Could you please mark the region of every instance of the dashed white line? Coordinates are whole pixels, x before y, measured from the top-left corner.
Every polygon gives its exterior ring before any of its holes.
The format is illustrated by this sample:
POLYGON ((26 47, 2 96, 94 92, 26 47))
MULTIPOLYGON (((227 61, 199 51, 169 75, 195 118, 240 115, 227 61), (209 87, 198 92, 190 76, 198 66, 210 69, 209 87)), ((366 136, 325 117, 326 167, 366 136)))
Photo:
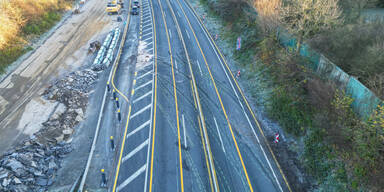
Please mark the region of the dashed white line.
POLYGON ((200 64, 198 60, 196 60, 199 68, 199 70, 201 74, 202 75, 203 75, 202 70, 200 64))
POLYGON ((124 157, 123 156, 122 161, 123 163, 133 156, 142 149, 146 146, 148 145, 148 143, 149 139, 148 139, 145 141, 134 149, 134 150, 129 153, 124 157))
POLYGON ((224 152, 225 153, 226 153, 222 139, 218 126, 217 122, 214 116, 214 121, 218 134, 220 142, 221 142, 222 148, 224 152))
MULTIPOLYGON (((176 60, 174 62, 175 63, 175 68, 176 68, 176 70, 178 70, 178 65, 177 65, 177 61, 176 60)), ((177 71, 176 71, 177 72, 177 71)))
POLYGON ((135 102, 139 101, 144 98, 151 94, 152 94, 152 90, 150 91, 149 92, 134 100, 133 103, 137 103, 135 102))
POLYGON ((132 175, 130 177, 117 187, 117 191, 119 191, 129 184, 131 182, 136 178, 142 173, 146 170, 146 164, 143 165, 143 166, 132 175))
POLYGON ((177 11, 176 11, 179 17, 181 17, 179 12, 177 11))
POLYGON ((190 39, 190 37, 188 31, 185 29, 188 39, 190 39))
POLYGON ((172 38, 172 34, 170 29, 168 29, 170 38, 172 38))
POLYGON ((185 125, 184 114, 182 114, 182 120, 184 135, 184 140, 185 148, 188 148, 186 137, 187 134, 186 131, 185 125))
POLYGON ((130 117, 130 119, 131 119, 142 113, 151 107, 152 104, 150 104, 145 107, 141 109, 130 117))
POLYGON ((151 120, 148 120, 148 121, 144 123, 128 134, 127 134, 126 138, 127 138, 133 135, 137 132, 144 128, 145 127, 150 124, 151 120))

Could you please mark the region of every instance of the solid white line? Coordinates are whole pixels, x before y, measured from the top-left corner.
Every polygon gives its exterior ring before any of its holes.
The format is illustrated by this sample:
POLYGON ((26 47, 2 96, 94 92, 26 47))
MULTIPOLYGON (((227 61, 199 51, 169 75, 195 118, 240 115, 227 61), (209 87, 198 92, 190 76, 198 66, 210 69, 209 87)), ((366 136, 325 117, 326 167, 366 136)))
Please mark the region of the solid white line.
POLYGON ((151 94, 152 94, 152 90, 150 91, 149 92, 134 100, 133 103, 135 103, 140 100, 146 97, 151 94))
POLYGON ((136 88, 135 89, 136 92, 140 89, 144 87, 149 84, 152 84, 152 81, 148 81, 147 83, 143 84, 136 88))
POLYGON ((188 39, 190 39, 190 36, 187 30, 185 29, 188 39))
MULTIPOLYGON (((142 23, 144 27, 145 22, 146 23, 149 21, 153 21, 150 19, 148 20, 147 20, 142 23)), ((152 24, 151 22, 150 24, 152 24)), ((146 24, 146 25, 147 25, 148 24, 146 24)))
POLYGON ((148 71, 148 72, 138 77, 137 80, 141 79, 142 78, 151 73, 152 73, 152 71, 148 71))
MULTIPOLYGON (((150 35, 152 35, 152 32, 148 32, 148 33, 142 35, 142 38, 147 36, 150 35)), ((149 36, 151 37, 153 36, 149 36)))
POLYGON ((148 145, 148 143, 149 139, 146 140, 141 144, 138 146, 132 151, 124 157, 122 159, 123 164, 125 161, 126 161, 142 149, 146 146, 148 145))
POLYGON ((170 29, 168 29, 170 38, 172 38, 172 34, 170 29))
POLYGON ((119 191, 129 184, 131 182, 142 173, 146 170, 147 165, 145 163, 143 166, 132 175, 130 177, 117 187, 116 191, 118 192, 119 191))
POLYGON ((184 136, 184 140, 185 148, 189 148, 187 146, 186 133, 187 135, 185 125, 184 114, 182 114, 182 120, 183 126, 184 136))
POLYGON ((202 70, 200 64, 198 60, 196 60, 199 68, 199 70, 201 74, 202 75, 203 75, 202 70))
POLYGON ((143 41, 149 40, 150 39, 154 39, 150 36, 149 38, 143 39, 143 41))
MULTIPOLYGON (((142 28, 152 25, 152 23, 149 23, 142 26, 144 27, 142 28)), ((144 23, 143 22, 143 24, 144 24, 144 23)))
POLYGON ((222 147, 222 148, 224 152, 225 153, 226 153, 222 139, 218 126, 217 122, 214 116, 214 121, 218 134, 222 147))
POLYGON ((143 33, 147 31, 152 30, 152 28, 148 28, 144 30, 142 30, 142 34, 143 33))
POLYGON ((144 123, 128 134, 126 137, 127 138, 133 135, 137 132, 144 128, 146 126, 150 124, 151 120, 148 120, 148 121, 144 123))
MULTIPOLYGON (((228 75, 227 71, 225 69, 224 65, 221 60, 221 59, 218 54, 217 51, 213 45, 210 38, 209 38, 207 33, 203 28, 201 24, 197 18, 195 14, 193 14, 193 11, 191 11, 194 16, 199 24, 199 25, 203 31, 215 53, 227 77, 227 78, 231 85, 232 89, 234 92, 241 106, 247 120, 252 129, 252 131, 257 140, 265 158, 268 164, 279 187, 280 191, 284 192, 283 191, 279 181, 278 180, 274 170, 273 169, 267 156, 262 146, 261 145, 260 141, 248 116, 246 113, 244 108, 234 87, 231 80, 228 75)), ((191 7, 187 6, 189 9, 190 11, 190 8, 191 7)))
POLYGON ((150 104, 145 107, 141 109, 133 115, 129 118, 131 119, 138 115, 142 113, 146 110, 151 107, 151 104, 150 104))

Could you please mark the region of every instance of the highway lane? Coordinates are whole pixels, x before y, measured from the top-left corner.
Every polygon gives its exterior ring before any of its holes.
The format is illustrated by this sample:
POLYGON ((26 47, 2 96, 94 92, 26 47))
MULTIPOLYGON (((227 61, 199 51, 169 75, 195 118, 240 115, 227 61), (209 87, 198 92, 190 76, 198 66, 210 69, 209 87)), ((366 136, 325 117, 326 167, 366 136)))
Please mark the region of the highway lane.
POLYGON ((288 185, 285 183, 280 171, 275 163, 266 149, 265 143, 259 140, 259 135, 263 133, 255 131, 256 122, 251 122, 249 112, 245 111, 243 101, 239 100, 239 95, 233 87, 233 83, 227 74, 228 72, 221 66, 222 62, 215 52, 214 48, 209 41, 198 21, 192 14, 192 12, 183 1, 172 1, 172 5, 176 11, 181 24, 185 30, 184 36, 191 40, 192 32, 198 45, 194 44, 190 41, 189 47, 191 51, 199 49, 203 58, 203 62, 196 60, 197 65, 196 70, 202 71, 199 87, 206 91, 206 107, 216 99, 211 96, 217 95, 216 102, 213 106, 205 108, 207 114, 212 114, 213 120, 207 117, 207 122, 212 140, 219 138, 220 142, 212 142, 213 153, 218 163, 218 168, 226 166, 219 162, 218 158, 221 159, 219 149, 220 144, 225 147, 230 148, 225 151, 223 147, 224 156, 231 165, 237 167, 235 170, 242 170, 242 173, 237 172, 242 181, 233 180, 234 172, 228 174, 218 175, 218 177, 233 177, 226 181, 230 183, 229 187, 234 186, 237 190, 241 187, 248 186, 249 190, 262 191, 275 191, 290 190, 288 185), (221 115, 209 110, 215 109, 218 110, 220 104, 225 118, 221 115), (221 129, 215 135, 214 129, 216 122, 221 129), (210 77, 211 81, 210 84, 211 90, 206 89, 207 81, 210 77), (238 160, 231 152, 237 151, 238 160), (212 93, 212 89, 216 89, 216 94, 212 93), (239 169, 240 165, 239 160, 244 162, 239 169), (208 78, 206 73, 211 73, 208 78), (218 143, 216 148, 213 143, 218 143), (206 70, 200 68, 206 68, 206 70))
POLYGON ((153 46, 145 46, 145 50, 153 52, 153 67, 135 71, 134 90, 140 87, 140 91, 133 91, 131 102, 132 109, 127 134, 131 136, 126 139, 127 143, 124 147, 124 152, 121 158, 122 164, 114 188, 118 191, 247 191, 288 191, 289 187, 285 182, 277 164, 272 158, 265 141, 257 138, 263 136, 261 131, 254 128, 260 125, 250 119, 255 115, 244 106, 249 107, 241 91, 235 89, 237 82, 229 77, 233 75, 224 66, 225 61, 219 54, 192 11, 184 1, 150 0, 147 4, 144 0, 142 7, 150 7, 152 15, 152 21, 143 21, 149 16, 141 15, 140 39, 153 46), (141 26, 151 26, 149 22, 155 27, 151 30, 141 26), (153 34, 147 34, 149 30, 153 34))

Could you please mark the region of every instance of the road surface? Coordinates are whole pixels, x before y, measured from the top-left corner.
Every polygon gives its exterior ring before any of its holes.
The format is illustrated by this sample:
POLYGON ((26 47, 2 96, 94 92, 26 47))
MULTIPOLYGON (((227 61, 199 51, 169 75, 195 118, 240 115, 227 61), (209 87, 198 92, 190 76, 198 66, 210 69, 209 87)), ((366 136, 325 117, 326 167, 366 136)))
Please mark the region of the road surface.
POLYGON ((184 0, 142 0, 139 16, 132 16, 130 27, 136 27, 135 20, 139 20, 139 48, 137 57, 144 56, 145 61, 136 63, 132 79, 132 88, 128 95, 129 110, 122 116, 126 116, 124 129, 120 131, 123 139, 119 146, 119 152, 116 157, 116 167, 114 176, 109 188, 114 191, 290 191, 288 183, 277 162, 251 109, 224 59, 194 11, 184 0))

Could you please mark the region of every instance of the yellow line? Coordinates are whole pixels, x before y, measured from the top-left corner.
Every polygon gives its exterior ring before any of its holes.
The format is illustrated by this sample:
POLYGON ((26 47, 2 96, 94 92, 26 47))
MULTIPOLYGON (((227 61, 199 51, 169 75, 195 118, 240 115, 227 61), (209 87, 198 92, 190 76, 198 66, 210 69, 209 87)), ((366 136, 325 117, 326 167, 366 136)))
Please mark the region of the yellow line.
POLYGON ((204 54, 201 48, 200 44, 192 27, 189 20, 186 15, 182 6, 178 0, 178 3, 185 17, 192 32, 200 50, 209 73, 211 80, 212 81, 222 109, 224 114, 231 133, 232 137, 234 143, 239 157, 243 168, 244 173, 246 177, 249 187, 250 191, 254 192, 253 191, 253 188, 248 175, 242 156, 240 151, 230 123, 228 116, 225 109, 219 92, 218 91, 215 81, 209 67, 204 54))
MULTIPOLYGON (((195 107, 196 108, 197 108, 196 97, 195 99, 195 94, 193 94, 194 103, 195 107)), ((192 80, 190 80, 191 87, 192 91, 192 93, 194 93, 194 88, 193 87, 192 80)))
POLYGON ((130 116, 131 112, 131 106, 129 106, 129 110, 127 120, 126 126, 125 127, 124 136, 122 140, 122 146, 120 152, 120 157, 118 163, 117 169, 116 172, 115 179, 113 187, 113 192, 115 192, 116 191, 117 181, 119 173, 121 161, 121 158, 123 154, 125 142, 126 139, 125 138, 126 136, 129 123, 130 116))
POLYGON ((207 154, 205 146, 205 142, 204 142, 202 130, 199 116, 197 116, 198 120, 198 126, 199 124, 201 138, 204 151, 204 154, 206 162, 207 170, 209 175, 209 179, 211 188, 211 191, 214 192, 213 184, 210 170, 210 166, 208 162, 207 154))
MULTIPOLYGON (((174 19, 179 36, 183 45, 183 46, 186 56, 192 79, 190 82, 191 82, 191 86, 193 94, 196 109, 198 105, 200 115, 202 120, 201 123, 202 123, 205 137, 207 137, 207 147, 209 147, 210 156, 210 161, 212 169, 212 173, 215 179, 214 181, 215 185, 215 189, 219 192, 220 190, 218 186, 218 182, 217 180, 215 168, 211 151, 210 150, 211 146, 210 145, 206 127, 204 119, 204 115, 201 106, 201 104, 198 91, 196 84, 195 78, 194 76, 192 67, 187 49, 177 20, 172 7, 169 2, 168 0, 167 3, 171 11, 173 19, 174 19), (197 99, 197 104, 196 102, 197 99)), ((206 153, 205 142, 203 142, 204 148, 203 147, 204 151, 205 155, 206 153)), ((209 175, 211 175, 211 169, 208 169, 209 175)), ((211 190, 213 187, 213 182, 210 182, 211 186, 211 190)), ((212 177, 209 178, 212 180, 212 177)), ((199 133, 202 134, 202 132, 199 133)), ((203 137, 203 135, 200 136, 203 137)))
POLYGON ((178 149, 179 155, 179 161, 180 177, 181 187, 181 191, 184 192, 184 183, 183 176, 182 161, 181 142, 179 117, 178 104, 177 97, 177 93, 175 77, 173 59, 172 52, 169 35, 168 32, 167 22, 166 21, 163 10, 160 0, 158 0, 159 5, 161 10, 163 20, 167 38, 169 51, 170 53, 170 59, 172 71, 172 75, 174 92, 174 96, 176 113, 177 130, 178 134, 178 145, 179 151, 178 149))
MULTIPOLYGON (((284 173, 281 168, 268 142, 260 125, 258 121, 255 116, 255 115, 248 102, 244 94, 237 81, 229 67, 225 58, 222 54, 220 50, 210 34, 211 33, 207 33, 211 41, 214 45, 217 51, 224 62, 225 65, 232 78, 235 83, 237 88, 241 94, 247 106, 247 107, 251 114, 258 127, 259 131, 260 131, 269 150, 278 168, 280 173, 282 176, 285 183, 288 188, 289 191, 292 192, 292 191, 284 173)), ((200 20, 199 21, 205 29, 207 31, 208 31, 206 27, 199 17, 196 17, 200 20)), ((190 6, 195 13, 195 15, 197 15, 193 7, 191 6, 190 6)))
POLYGON ((156 116, 157 100, 157 51, 156 32, 156 27, 153 7, 152 2, 151 0, 148 1, 151 3, 152 18, 153 23, 154 39, 154 47, 155 75, 155 80, 154 91, 155 89, 154 98, 154 105, 153 124, 152 145, 151 154, 150 176, 149 191, 150 192, 152 192, 152 188, 153 172, 154 153, 155 139, 156 116))
MULTIPOLYGON (((116 87, 114 81, 114 79, 119 62, 125 40, 129 25, 130 21, 130 14, 128 14, 127 22, 125 27, 123 36, 121 42, 116 60, 116 64, 113 70, 114 70, 112 76, 111 83, 115 91, 116 90, 128 103, 128 98, 118 89, 116 87)), ((122 156, 123 154, 125 142, 125 138, 127 133, 131 111, 131 106, 130 104, 129 109, 126 125, 125 127, 124 136, 122 140, 122 143, 119 158, 116 173, 113 186, 113 192, 115 192, 120 168, 122 156)), ((129 6, 129 10, 128 13, 130 12, 131 8, 131 6, 129 6)), ((131 4, 131 0, 130 0, 129 4, 131 4)))

